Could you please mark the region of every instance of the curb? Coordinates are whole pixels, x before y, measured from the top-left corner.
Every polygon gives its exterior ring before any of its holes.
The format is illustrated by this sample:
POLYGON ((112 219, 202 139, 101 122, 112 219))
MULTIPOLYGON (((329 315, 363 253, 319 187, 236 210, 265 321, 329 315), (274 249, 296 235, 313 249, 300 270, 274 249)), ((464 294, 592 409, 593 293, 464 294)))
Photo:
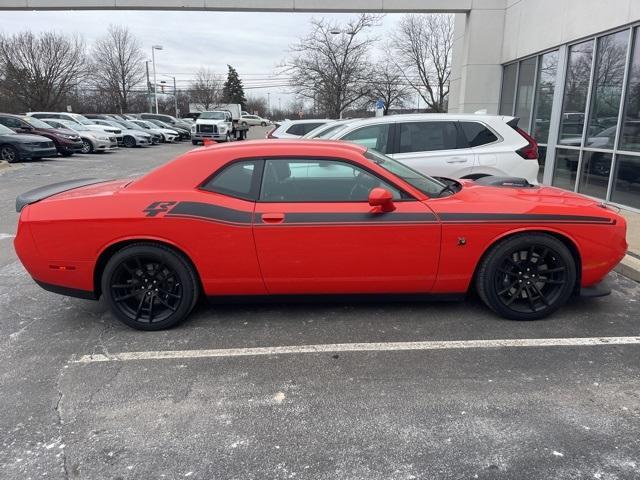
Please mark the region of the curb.
POLYGON ((637 282, 640 282, 640 259, 639 259, 627 254, 622 260, 614 269, 615 271, 628 278, 637 282))

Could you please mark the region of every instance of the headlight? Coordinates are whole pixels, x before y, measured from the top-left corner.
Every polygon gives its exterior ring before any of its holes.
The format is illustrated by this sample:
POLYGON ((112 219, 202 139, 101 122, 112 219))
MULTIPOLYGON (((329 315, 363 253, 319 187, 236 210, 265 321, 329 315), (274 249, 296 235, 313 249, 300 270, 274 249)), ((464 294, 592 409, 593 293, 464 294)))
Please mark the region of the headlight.
POLYGON ((110 140, 108 136, 99 135, 101 136, 96 136, 97 139, 101 141, 110 141, 110 140))
POLYGON ((227 127, 226 125, 220 125, 218 128, 219 131, 222 132, 226 131, 227 127))
POLYGON ((195 133, 196 131, 196 127, 194 124, 191 128, 191 132, 195 133))

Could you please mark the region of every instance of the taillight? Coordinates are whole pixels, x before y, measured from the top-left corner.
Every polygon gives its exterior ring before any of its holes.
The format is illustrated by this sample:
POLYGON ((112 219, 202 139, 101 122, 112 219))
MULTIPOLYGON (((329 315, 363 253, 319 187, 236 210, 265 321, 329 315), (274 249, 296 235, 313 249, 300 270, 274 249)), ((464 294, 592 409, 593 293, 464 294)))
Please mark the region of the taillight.
POLYGON ((535 139, 528 134, 523 130, 521 128, 515 127, 515 129, 528 143, 527 145, 515 151, 521 156, 521 157, 525 159, 538 160, 538 145, 535 139))

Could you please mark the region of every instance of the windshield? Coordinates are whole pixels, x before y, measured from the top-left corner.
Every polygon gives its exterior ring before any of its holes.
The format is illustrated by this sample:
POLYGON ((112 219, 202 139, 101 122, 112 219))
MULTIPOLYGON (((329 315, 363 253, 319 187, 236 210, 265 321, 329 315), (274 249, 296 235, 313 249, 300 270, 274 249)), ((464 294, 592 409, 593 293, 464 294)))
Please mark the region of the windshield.
POLYGON ((25 116, 26 117, 21 117, 22 120, 34 128, 45 129, 49 129, 52 127, 39 119, 33 117, 25 116))
POLYGON ((94 125, 94 123, 83 116, 78 114, 69 114, 75 121, 80 123, 84 125, 94 125))
POLYGON ((340 124, 336 125, 332 125, 328 129, 321 132, 310 138, 327 139, 331 137, 335 134, 345 129, 350 125, 348 124, 340 124))
POLYGON ((62 124, 67 128, 74 129, 72 130, 79 131, 86 131, 91 130, 85 126, 86 125, 76 123, 69 120, 68 120, 58 119, 60 120, 55 120, 62 124))
POLYGON ((423 175, 401 163, 374 150, 369 149, 365 152, 364 156, 386 170, 400 178, 430 197, 438 197, 446 186, 444 183, 430 177, 423 175))
POLYGON ((119 122, 119 123, 127 128, 135 130, 142 130, 142 127, 139 126, 132 122, 124 120, 123 120, 119 122))
POLYGON ((145 129, 149 129, 150 128, 146 122, 137 120, 139 121, 130 121, 133 123, 145 129))
POLYGON ((223 112, 202 112, 199 117, 199 119, 207 119, 220 120, 224 120, 225 118, 225 113, 223 112))
MULTIPOLYGON (((14 131, 5 126, 0 124, 0 135, 7 135, 16 134, 14 131)), ((50 128, 48 125, 47 128, 50 128)))

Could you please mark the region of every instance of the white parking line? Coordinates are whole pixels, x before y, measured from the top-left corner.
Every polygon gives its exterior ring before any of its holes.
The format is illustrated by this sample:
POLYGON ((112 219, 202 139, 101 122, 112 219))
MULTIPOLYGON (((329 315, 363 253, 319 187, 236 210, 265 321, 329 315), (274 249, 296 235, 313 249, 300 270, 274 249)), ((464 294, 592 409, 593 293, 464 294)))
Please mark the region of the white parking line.
POLYGON ((357 352, 441 350, 466 349, 508 348, 539 347, 568 347, 618 345, 633 345, 640 344, 640 337, 597 337, 575 338, 523 339, 506 339, 484 340, 404 342, 330 344, 220 349, 196 350, 152 351, 125 352, 106 355, 102 354, 86 355, 70 360, 74 363, 88 363, 118 361, 177 359, 272 355, 287 354, 322 353, 357 352))
POLYGON ((15 236, 15 234, 0 233, 0 240, 8 239, 16 237, 15 236))

